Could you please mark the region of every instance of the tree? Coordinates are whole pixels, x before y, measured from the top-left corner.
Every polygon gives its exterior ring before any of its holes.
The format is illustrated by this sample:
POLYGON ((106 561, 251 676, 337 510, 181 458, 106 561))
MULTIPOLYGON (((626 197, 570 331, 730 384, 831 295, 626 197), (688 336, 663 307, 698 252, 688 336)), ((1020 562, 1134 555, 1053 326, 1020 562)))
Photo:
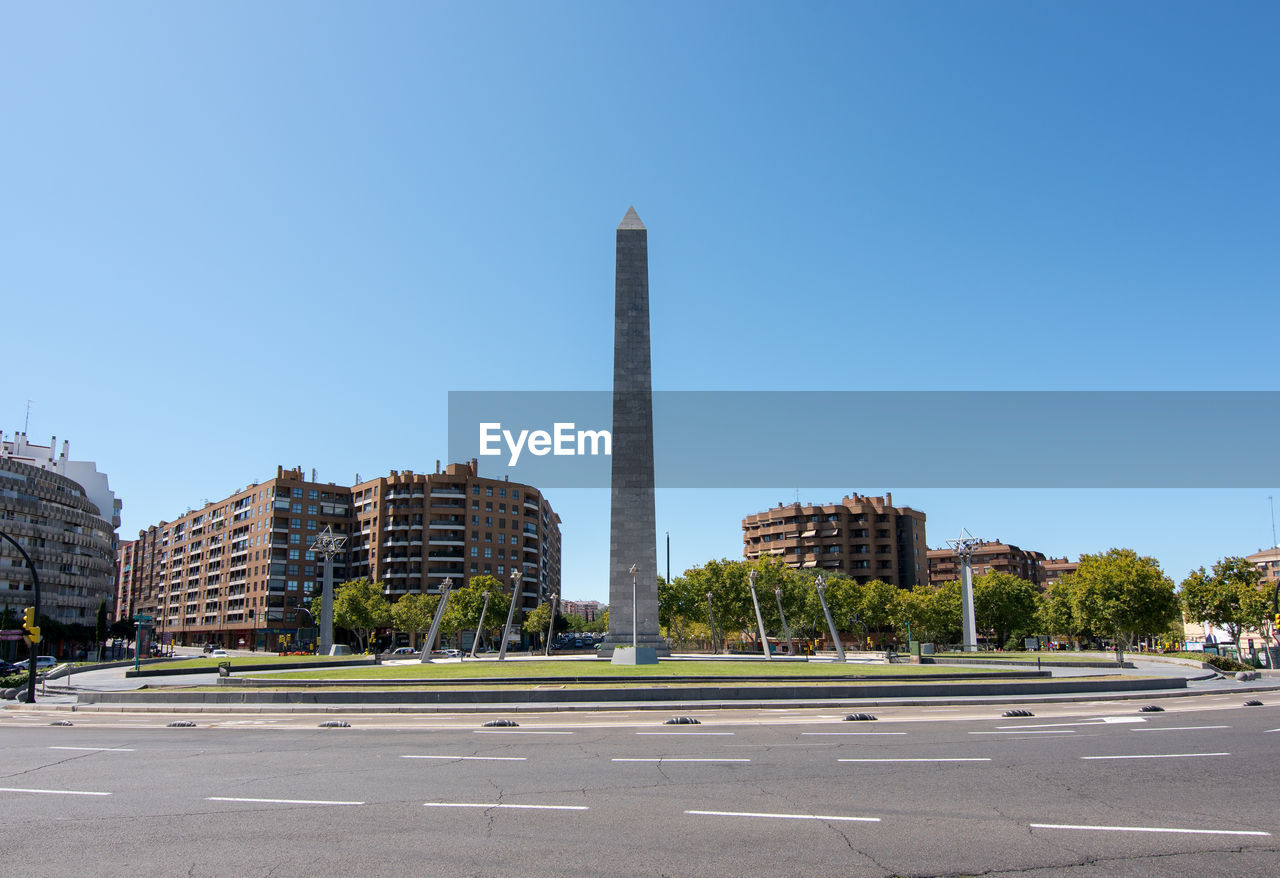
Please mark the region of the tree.
POLYGON ((109 631, 106 600, 102 599, 99 603, 97 610, 95 637, 98 647, 98 661, 102 662, 104 643, 107 638, 109 631))
POLYGON ((1113 548, 1104 554, 1082 555, 1078 569, 1064 578, 1072 592, 1073 610, 1082 625, 1096 634, 1112 635, 1118 644, 1131 648, 1136 637, 1163 632, 1179 613, 1179 603, 1173 583, 1163 572, 1154 558, 1137 555, 1134 550, 1113 548))
POLYGON ((363 578, 341 583, 335 590, 333 615, 334 625, 352 632, 355 636, 360 650, 367 651, 371 637, 378 628, 389 627, 392 623, 391 606, 384 594, 384 584, 363 578))
POLYGON ((444 635, 451 636, 465 629, 477 629, 477 638, 484 632, 504 625, 510 599, 499 581, 491 575, 480 575, 470 579, 464 587, 456 589, 452 592, 441 626, 444 635), (490 596, 483 621, 479 618, 486 593, 490 596))
POLYGON ((974 582, 974 599, 975 623, 979 629, 993 631, 996 646, 1004 647, 1013 631, 1025 632, 1035 628, 1038 590, 1032 583, 1008 573, 992 572, 978 577, 974 582))
POLYGON ((608 610, 604 610, 597 618, 587 623, 583 631, 593 633, 607 633, 609 615, 608 610))
POLYGON ((526 613, 522 626, 522 630, 538 643, 542 644, 551 621, 550 615, 551 607, 549 601, 540 604, 534 609, 526 613))
POLYGON ((936 587, 920 584, 909 590, 899 589, 890 608, 890 617, 894 625, 904 634, 906 625, 910 623, 912 636, 918 640, 945 644, 957 642, 960 636, 961 622, 960 583, 950 582, 936 587))
POLYGON ((410 646, 417 647, 417 635, 427 633, 439 601, 438 596, 419 593, 411 593, 402 596, 390 607, 393 626, 398 631, 410 634, 410 646))
POLYGON ((899 589, 895 586, 876 578, 862 586, 859 612, 863 623, 870 630, 881 632, 892 629, 893 625, 892 608, 899 589))
POLYGON ((1074 609, 1074 590, 1069 576, 1052 583, 1037 599, 1038 627, 1050 636, 1077 639, 1085 635, 1087 628, 1080 620, 1074 609))
POLYGON ((1245 558, 1232 555, 1214 563, 1211 576, 1202 567, 1191 573, 1181 586, 1181 601, 1189 618, 1225 629, 1239 651, 1240 637, 1246 629, 1261 629, 1268 619, 1268 600, 1260 585, 1262 577, 1261 571, 1245 558))

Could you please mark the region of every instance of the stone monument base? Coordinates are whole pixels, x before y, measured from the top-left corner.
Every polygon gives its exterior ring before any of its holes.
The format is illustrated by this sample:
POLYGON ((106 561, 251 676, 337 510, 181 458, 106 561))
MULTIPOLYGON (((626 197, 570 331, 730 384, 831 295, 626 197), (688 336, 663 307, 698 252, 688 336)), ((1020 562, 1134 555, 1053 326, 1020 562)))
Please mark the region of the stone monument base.
POLYGON ((627 647, 616 647, 612 652, 611 663, 615 665, 642 665, 659 664, 657 649, 650 647, 640 646, 635 648, 627 647))

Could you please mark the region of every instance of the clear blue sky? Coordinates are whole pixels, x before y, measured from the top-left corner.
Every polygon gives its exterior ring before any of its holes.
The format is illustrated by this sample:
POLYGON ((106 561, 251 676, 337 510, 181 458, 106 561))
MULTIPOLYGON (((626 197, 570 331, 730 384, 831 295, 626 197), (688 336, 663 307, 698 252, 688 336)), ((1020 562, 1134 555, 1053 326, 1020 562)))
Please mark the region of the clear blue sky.
MULTIPOLYGON (((70 437, 75 455, 99 461, 124 503, 123 535, 297 463, 339 483, 396 469, 426 470, 445 454, 447 390, 608 389, 612 356, 613 230, 630 203, 650 228, 654 383, 664 389, 1276 389, 1280 262, 1279 5, 1160 2, 510 3, 9 4, 0 18, 0 352, 0 428, 20 430, 28 398, 34 438, 70 437)), ((894 498, 925 510, 932 545, 966 528, 1059 555, 1126 545, 1159 558, 1172 575, 1271 543, 1267 485, 1251 491, 901 491, 894 498)), ((740 517, 796 495, 786 483, 774 491, 662 491, 657 526, 673 532, 673 569, 740 552, 740 517)), ((564 517, 566 597, 607 598, 607 492, 566 491, 549 496, 564 517)), ((1250 430, 1250 413, 1223 411, 1220 423, 1187 423, 1187 430, 1250 430)), ((818 501, 895 485, 842 485, 801 495, 818 501)), ((780 412, 802 429, 823 430, 822 412, 780 412)))

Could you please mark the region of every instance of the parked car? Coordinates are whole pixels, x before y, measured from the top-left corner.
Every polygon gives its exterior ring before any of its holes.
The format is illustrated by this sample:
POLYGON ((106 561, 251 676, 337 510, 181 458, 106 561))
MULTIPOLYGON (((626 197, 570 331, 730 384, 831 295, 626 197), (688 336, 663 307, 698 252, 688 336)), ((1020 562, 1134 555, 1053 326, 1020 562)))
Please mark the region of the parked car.
POLYGON ((452 648, 444 650, 445 657, 457 658, 461 658, 461 651, 455 648, 452 648))
POLYGON ((36 661, 37 670, 44 670, 51 669, 60 663, 54 656, 37 656, 36 661))
POLYGON ((411 647, 405 646, 393 650, 392 655, 413 655, 417 654, 417 651, 411 647))
POLYGON ((214 649, 209 653, 210 657, 219 658, 228 658, 229 656, 228 652, 224 649, 214 649))

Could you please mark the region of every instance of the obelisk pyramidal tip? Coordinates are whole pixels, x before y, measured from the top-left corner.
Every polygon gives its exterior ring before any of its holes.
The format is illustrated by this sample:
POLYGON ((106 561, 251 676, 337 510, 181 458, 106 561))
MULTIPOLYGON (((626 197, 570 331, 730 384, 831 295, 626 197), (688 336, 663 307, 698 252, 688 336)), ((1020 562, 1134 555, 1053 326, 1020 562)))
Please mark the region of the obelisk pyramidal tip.
POLYGON ((630 206, 627 211, 618 227, 618 230, 645 230, 646 228, 636 212, 634 206, 630 206))

